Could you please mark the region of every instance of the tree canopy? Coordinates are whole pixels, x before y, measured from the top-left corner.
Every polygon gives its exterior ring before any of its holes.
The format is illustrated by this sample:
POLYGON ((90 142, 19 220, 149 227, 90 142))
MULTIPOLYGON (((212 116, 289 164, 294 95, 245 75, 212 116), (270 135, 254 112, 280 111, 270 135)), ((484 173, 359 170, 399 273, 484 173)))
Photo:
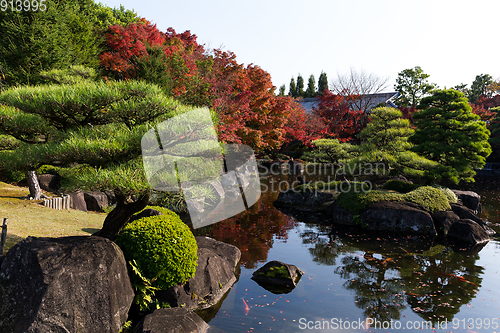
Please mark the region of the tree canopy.
POLYGON ((395 89, 399 94, 399 97, 397 101, 398 106, 413 108, 417 106, 421 98, 428 94, 431 90, 435 88, 435 84, 429 83, 428 80, 429 75, 424 73, 420 66, 417 66, 412 69, 406 69, 400 72, 396 80, 395 89))
POLYGON ((104 33, 111 24, 120 24, 124 25, 138 20, 136 14, 123 8, 117 9, 112 9, 101 4, 96 4, 91 0, 66 1, 54 0, 46 0, 46 11, 0 11, 0 35, 2 39, 0 46, 0 65, 4 70, 6 85, 33 84, 39 82, 39 73, 45 70, 67 68, 72 65, 81 65, 96 67, 99 60, 98 55, 102 50, 104 39, 104 33))
POLYGON ((433 91, 430 96, 423 98, 418 107, 418 111, 414 113, 413 118, 417 127, 415 133, 409 140, 416 145, 412 150, 444 166, 446 170, 443 176, 456 183, 462 180, 469 182, 474 180, 475 168, 479 169, 484 166, 486 158, 492 152, 488 140, 490 132, 487 130, 485 122, 481 121, 478 115, 473 114, 467 99, 463 93, 452 89, 442 90, 438 89, 433 91))
POLYGON ((10 135, 21 142, 15 150, 1 150, 0 169, 33 170, 42 165, 55 165, 61 168, 60 172, 64 180, 64 190, 69 191, 77 188, 90 189, 113 190, 117 198, 118 205, 107 217, 100 235, 111 238, 127 223, 130 216, 148 204, 150 188, 145 176, 141 158, 141 139, 150 127, 177 114, 190 110, 164 95, 159 87, 145 82, 130 80, 118 82, 100 82, 84 81, 80 83, 65 85, 54 84, 37 86, 23 86, 9 89, 0 94, 0 103, 5 104, 0 107, 0 133, 10 135), (131 200, 132 195, 137 195, 140 200, 131 200))

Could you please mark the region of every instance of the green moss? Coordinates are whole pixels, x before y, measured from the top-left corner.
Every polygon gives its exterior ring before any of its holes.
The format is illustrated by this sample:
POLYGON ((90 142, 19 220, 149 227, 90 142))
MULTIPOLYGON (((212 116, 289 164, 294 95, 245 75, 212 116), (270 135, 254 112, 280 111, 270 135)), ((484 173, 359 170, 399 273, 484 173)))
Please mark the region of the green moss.
POLYGON ((440 186, 435 186, 435 188, 436 188, 443 192, 447 198, 449 203, 456 203, 458 202, 458 198, 454 192, 448 188, 440 186))
POLYGON ((276 266, 269 268, 269 271, 265 272, 260 272, 259 275, 260 275, 272 278, 282 278, 286 279, 290 278, 290 275, 286 266, 276 266))
POLYGON ((405 194, 388 192, 379 190, 375 190, 367 192, 355 191, 344 192, 339 195, 336 202, 339 206, 356 214, 357 214, 367 206, 373 203, 383 201, 404 201, 411 202, 422 205, 427 211, 432 212, 442 210, 449 210, 451 209, 448 198, 442 190, 428 186, 423 186, 405 194))
POLYGON ((423 186, 401 196, 403 200, 419 204, 423 206, 427 211, 432 212, 446 210, 451 210, 448 199, 444 192, 439 189, 429 186, 423 186))
POLYGON ((384 189, 396 191, 402 193, 407 193, 412 191, 419 187, 418 186, 418 185, 413 184, 402 181, 396 180, 388 180, 383 186, 384 189))
POLYGON ((186 224, 182 222, 178 215, 168 210, 163 210, 162 215, 144 218, 134 221, 126 226, 118 236, 115 242, 120 246, 123 251, 127 261, 136 260, 138 267, 146 278, 151 279, 157 276, 156 284, 161 289, 166 289, 176 284, 181 284, 185 282, 194 275, 196 269, 197 259, 197 243, 192 233, 186 224), (159 272, 163 272, 159 276, 159 272))
POLYGON ((368 192, 364 192, 352 190, 348 192, 344 192, 339 195, 336 202, 339 206, 356 214, 370 204, 381 201, 402 201, 401 195, 397 193, 393 193, 377 190, 373 190, 368 192))

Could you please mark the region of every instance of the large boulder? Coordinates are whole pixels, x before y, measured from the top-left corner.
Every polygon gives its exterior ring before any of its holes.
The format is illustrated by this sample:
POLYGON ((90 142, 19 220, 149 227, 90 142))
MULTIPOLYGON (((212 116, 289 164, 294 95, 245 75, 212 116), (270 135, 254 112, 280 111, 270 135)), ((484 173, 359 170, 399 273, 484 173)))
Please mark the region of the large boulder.
POLYGON ((420 205, 408 202, 388 201, 381 201, 369 205, 360 212, 360 223, 362 228, 366 230, 396 233, 403 233, 421 235, 437 236, 437 233, 431 215, 420 205))
POLYGON ((90 211, 103 212, 105 207, 109 206, 109 201, 108 196, 105 192, 97 191, 92 191, 90 192, 85 192, 84 195, 85 200, 87 208, 90 211))
POLYGON ((491 236, 495 234, 496 232, 485 223, 482 219, 475 215, 473 211, 470 209, 462 205, 453 203, 450 203, 453 212, 461 219, 469 219, 474 221, 478 224, 484 229, 487 234, 491 236))
POLYGON ((75 236, 59 238, 43 238, 29 237, 16 245, 9 251, 2 264, 0 271, 0 332, 35 332, 39 333, 60 332, 119 332, 126 320, 134 295, 128 276, 125 260, 119 247, 108 239, 89 236, 75 236))
POLYGON ((481 213, 481 196, 476 193, 471 191, 453 190, 452 190, 465 207, 469 208, 470 209, 475 213, 473 214, 477 214, 481 213))
POLYGON ((334 196, 330 193, 313 190, 298 191, 293 189, 288 190, 280 192, 277 199, 274 203, 275 206, 280 207, 285 207, 292 208, 305 211, 315 211, 320 210, 326 208, 325 205, 326 203, 334 201, 334 196))
POLYGON ((51 192, 57 192, 60 186, 60 178, 58 175, 50 174, 43 174, 37 176, 39 182, 40 188, 46 191, 51 192))
POLYGON ((470 219, 462 219, 454 223, 453 223, 448 232, 448 240, 457 243, 468 245, 473 245, 485 243, 489 241, 490 239, 489 235, 486 232, 483 227, 476 222, 470 219))
POLYGON ((180 332, 185 333, 201 333, 206 332, 209 326, 203 319, 193 312, 185 308, 167 308, 165 309, 159 309, 148 315, 143 319, 136 329, 134 333, 176 333, 180 332))
POLYGON ((236 277, 234 273, 236 267, 241 257, 241 253, 239 249, 232 245, 217 241, 211 238, 198 236, 196 239, 198 246, 197 254, 198 258, 195 276, 182 285, 176 285, 166 290, 158 291, 156 295, 161 302, 167 302, 173 307, 182 307, 186 309, 204 309, 210 307, 218 302, 236 281, 236 277))
POLYGON ((327 213, 331 218, 333 223, 342 225, 351 226, 355 226, 356 224, 353 213, 341 207, 334 203, 327 208, 327 213))
POLYGON ((82 211, 87 212, 87 205, 85 199, 84 192, 80 190, 77 190, 77 191, 69 193, 70 199, 70 208, 82 211))
POLYGON ((438 211, 433 213, 432 214, 432 219, 433 219, 436 230, 440 236, 446 236, 452 224, 459 220, 461 218, 452 211, 438 211))

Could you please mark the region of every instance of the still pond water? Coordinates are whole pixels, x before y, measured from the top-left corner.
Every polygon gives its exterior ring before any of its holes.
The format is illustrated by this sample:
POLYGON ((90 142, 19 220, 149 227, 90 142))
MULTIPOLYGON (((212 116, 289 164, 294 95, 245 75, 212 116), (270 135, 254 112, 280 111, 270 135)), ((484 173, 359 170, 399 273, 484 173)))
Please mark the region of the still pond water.
MULTIPOLYGON (((232 218, 205 228, 195 230, 195 235, 206 235, 238 247, 242 253, 239 278, 222 301, 215 307, 199 314, 210 324, 210 332, 297 332, 325 330, 348 332, 426 332, 500 332, 500 238, 496 236, 479 251, 469 253, 431 242, 418 242, 407 237, 395 240, 379 235, 363 235, 311 222, 310 216, 286 215, 272 205, 278 194, 276 185, 281 180, 294 181, 290 176, 281 175, 260 179, 264 189, 259 202, 246 211, 232 218), (251 279, 252 273, 272 259, 295 265, 305 273, 295 289, 289 293, 275 294, 263 288, 251 279), (432 321, 428 328, 425 321, 432 321)), ((500 223, 500 190, 477 189, 482 198, 483 209, 482 218, 493 223, 500 223)), ((492 178, 485 181, 489 185, 499 181, 492 178)), ((499 233, 500 228, 493 227, 499 233)))

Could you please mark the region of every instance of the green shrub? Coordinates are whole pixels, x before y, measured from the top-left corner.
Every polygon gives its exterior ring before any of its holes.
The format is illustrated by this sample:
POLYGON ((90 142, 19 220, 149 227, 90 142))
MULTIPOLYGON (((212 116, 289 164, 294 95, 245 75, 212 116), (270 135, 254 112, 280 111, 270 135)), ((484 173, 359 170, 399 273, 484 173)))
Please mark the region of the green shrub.
POLYGON ((451 210, 448 199, 444 192, 439 189, 429 186, 423 186, 401 196, 403 200, 419 204, 423 206, 427 211, 432 212, 446 210, 451 210))
POLYGON ((383 186, 384 189, 396 191, 402 193, 407 193, 412 191, 419 187, 418 186, 418 185, 413 184, 402 181, 396 180, 388 180, 383 186))
POLYGON ((46 174, 59 174, 59 170, 60 168, 55 166, 49 165, 43 165, 37 169, 36 172, 37 175, 46 174))
POLYGON ((162 215, 144 218, 134 221, 125 226, 115 241, 122 249, 128 262, 135 260, 137 264, 137 268, 143 273, 145 278, 150 279, 156 278, 156 286, 161 289, 166 289, 176 284, 182 284, 194 275, 197 262, 197 243, 188 226, 182 222, 178 215, 168 210, 162 210, 162 215), (164 270, 163 274, 157 275, 164 270))

